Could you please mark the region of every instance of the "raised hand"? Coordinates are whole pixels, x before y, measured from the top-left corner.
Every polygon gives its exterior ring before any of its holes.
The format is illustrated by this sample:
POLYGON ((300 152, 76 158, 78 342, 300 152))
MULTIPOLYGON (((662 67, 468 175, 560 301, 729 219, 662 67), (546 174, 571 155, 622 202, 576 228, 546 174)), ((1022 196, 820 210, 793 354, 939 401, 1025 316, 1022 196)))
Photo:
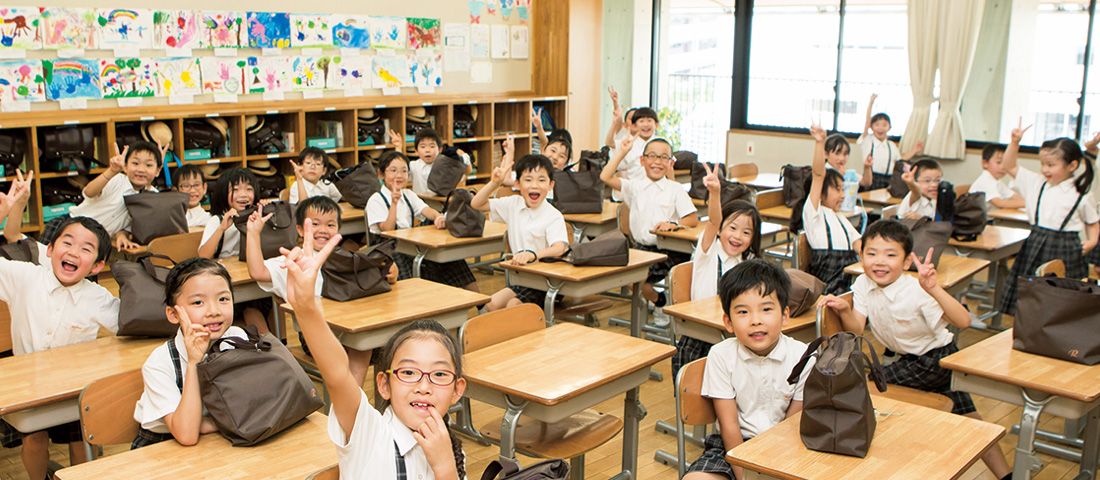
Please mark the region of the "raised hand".
POLYGON ((404 143, 405 137, 402 135, 398 135, 394 130, 390 129, 389 131, 390 138, 392 143, 400 148, 404 143))
POLYGON ((162 145, 158 142, 157 144, 160 152, 162 161, 164 160, 169 149, 169 145, 168 144, 162 145))
POLYGON ((873 93, 870 97, 870 104, 874 105, 873 104, 878 97, 878 95, 873 93))
POLYGON ((250 235, 259 235, 267 221, 274 215, 274 212, 264 215, 261 214, 261 210, 257 208, 249 217, 247 224, 247 230, 250 235))
POLYGON ((280 247, 280 251, 285 257, 283 268, 287 268, 287 301, 293 305, 295 309, 314 304, 306 302, 316 302, 315 287, 320 268, 336 246, 340 244, 342 237, 339 233, 331 239, 320 251, 315 252, 313 246, 313 227, 312 222, 304 222, 303 245, 290 250, 280 247))
POLYGON ((209 329, 203 325, 194 325, 189 318, 187 311, 181 306, 178 305, 173 307, 179 320, 184 339, 184 343, 188 354, 188 361, 197 364, 205 355, 209 346, 209 329))
POLYGON ((502 142, 502 147, 503 155, 511 157, 514 155, 515 147, 515 139, 514 135, 510 134, 502 142))
POLYGON ((914 177, 915 173, 915 169, 910 168, 909 165, 904 165, 904 171, 901 177, 906 183, 911 185, 916 183, 914 177))
POLYGON ((1010 136, 1012 142, 1018 144, 1020 143, 1025 132, 1030 129, 1032 125, 1028 125, 1027 127, 1022 127, 1022 118, 1021 116, 1018 122, 1018 126, 1011 131, 1010 136))
POLYGON ((720 192, 721 185, 719 177, 717 173, 717 167, 712 168, 709 164, 704 162, 702 164, 706 170, 706 175, 703 179, 704 186, 713 194, 720 192))
POLYGON ((540 129, 542 124, 540 115, 536 111, 533 107, 530 110, 530 119, 532 126, 540 129))
POLYGON ((810 133, 816 142, 821 143, 825 142, 827 137, 827 133, 820 125, 812 124, 809 128, 810 133))
POLYGON ((633 147, 634 142, 637 138, 637 135, 629 135, 621 141, 620 147, 625 151, 630 151, 633 147))
POLYGON ((294 173, 295 177, 301 178, 303 174, 303 167, 299 163, 294 160, 290 160, 290 165, 291 163, 294 173))
POLYGON ((608 89, 609 95, 615 107, 619 107, 619 96, 618 92, 614 88, 614 87, 609 85, 608 89))
POLYGON ((933 248, 929 248, 923 262, 916 256, 915 252, 911 252, 911 259, 917 267, 918 271, 918 279, 921 286, 925 291, 929 291, 937 287, 937 273, 935 267, 932 262, 933 254, 933 248))
POLYGON ((117 142, 113 146, 113 154, 109 161, 109 170, 116 174, 123 172, 127 155, 130 146, 126 145, 120 153, 117 142))
POLYGON ((1098 145, 1100 145, 1100 131, 1098 131, 1091 139, 1084 144, 1086 151, 1094 153, 1097 151, 1098 145))

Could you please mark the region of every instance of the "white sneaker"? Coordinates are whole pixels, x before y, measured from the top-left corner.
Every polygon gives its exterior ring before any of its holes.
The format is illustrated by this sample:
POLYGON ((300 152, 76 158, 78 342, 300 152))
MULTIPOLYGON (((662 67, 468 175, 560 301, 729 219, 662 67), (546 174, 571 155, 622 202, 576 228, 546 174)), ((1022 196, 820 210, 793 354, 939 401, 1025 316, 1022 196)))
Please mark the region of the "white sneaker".
POLYGON ((654 308, 653 315, 653 324, 660 328, 665 328, 669 326, 671 322, 670 317, 663 312, 663 308, 658 307, 654 308))

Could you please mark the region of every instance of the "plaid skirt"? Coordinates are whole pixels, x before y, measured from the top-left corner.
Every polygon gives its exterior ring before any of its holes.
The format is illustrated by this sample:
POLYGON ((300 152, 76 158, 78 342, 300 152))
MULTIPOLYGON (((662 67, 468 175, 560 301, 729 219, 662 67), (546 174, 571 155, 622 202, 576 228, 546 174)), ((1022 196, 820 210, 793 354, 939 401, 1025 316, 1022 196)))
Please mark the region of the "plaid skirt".
POLYGON ((1014 315, 1018 293, 1018 277, 1034 275, 1037 268, 1044 263, 1057 259, 1062 260, 1065 264, 1067 278, 1084 278, 1088 276, 1088 268, 1082 253, 1081 242, 1077 232, 1059 231, 1036 226, 1032 226, 1029 236, 1023 243, 1008 277, 1005 282, 999 311, 1004 314, 1014 315))
POLYGON ((1088 264, 1095 265, 1100 265, 1100 248, 1094 247, 1085 257, 1088 264))
MULTIPOLYGON (((46 429, 51 442, 59 445, 82 441, 83 438, 79 421, 74 421, 46 429)), ((19 431, 2 419, 0 419, 0 446, 7 448, 14 448, 22 445, 22 440, 25 434, 19 431)))
POLYGON ((689 336, 681 335, 676 344, 677 351, 671 359, 672 375, 674 379, 681 368, 695 360, 706 357, 713 344, 705 342, 689 336))
POLYGON ((977 410, 970 395, 965 392, 950 390, 951 380, 951 371, 939 365, 940 359, 959 351, 954 340, 947 345, 929 351, 922 355, 903 354, 897 360, 883 368, 887 384, 894 384, 945 395, 954 402, 952 413, 963 415, 977 410))
POLYGON ((655 284, 666 279, 672 267, 681 263, 687 262, 691 260, 691 256, 686 253, 660 249, 654 245, 639 244, 635 244, 633 248, 646 251, 664 254, 668 257, 664 261, 653 264, 650 267, 646 283, 651 284, 655 284))
POLYGON ((704 442, 704 452, 700 458, 690 464, 685 473, 697 472, 701 472, 725 475, 732 480, 736 479, 733 468, 726 460, 726 451, 724 447, 724 442, 718 432, 707 436, 704 442))
MULTIPOLYGON (((465 260, 460 260, 444 263, 440 263, 424 260, 421 265, 421 278, 435 282, 461 288, 476 281, 472 272, 465 260)), ((394 253, 394 260, 399 270, 399 280, 413 278, 413 266, 414 260, 412 256, 400 253, 394 253)))
POLYGON ((143 428, 139 428, 139 432, 133 441, 131 446, 131 450, 151 445, 172 439, 174 438, 171 433, 164 434, 153 432, 143 428))
POLYGON ((853 250, 838 250, 812 249, 811 258, 807 272, 819 279, 826 284, 824 294, 840 295, 849 291, 852 281, 852 276, 843 272, 844 268, 859 261, 857 253, 853 250))

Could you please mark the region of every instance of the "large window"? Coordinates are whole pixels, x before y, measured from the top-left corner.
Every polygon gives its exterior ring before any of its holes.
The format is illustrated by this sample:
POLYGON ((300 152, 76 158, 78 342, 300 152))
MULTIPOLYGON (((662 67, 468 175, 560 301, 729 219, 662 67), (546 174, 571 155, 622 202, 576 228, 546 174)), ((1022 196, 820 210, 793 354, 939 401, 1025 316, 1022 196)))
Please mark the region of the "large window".
MULTIPOLYGON (((1084 56, 1088 34, 1088 1, 1041 3, 1035 19, 1034 49, 1032 55, 1028 101, 1023 118, 1024 124, 1034 124, 1020 143, 1026 145, 1037 145, 1048 139, 1060 137, 1075 137, 1080 109, 1078 102, 1082 90, 1084 69, 1084 56)), ((1011 124, 1001 128, 999 141, 1008 142, 1011 124)), ((1093 71, 1093 76, 1100 71, 1093 71)))
POLYGON ((863 133, 865 122, 867 103, 872 94, 878 94, 874 111, 887 113, 891 118, 892 127, 891 134, 898 135, 904 132, 912 107, 912 97, 909 74, 907 39, 908 24, 904 2, 888 3, 847 5, 844 18, 843 45, 840 80, 840 97, 837 130, 851 133, 863 133))

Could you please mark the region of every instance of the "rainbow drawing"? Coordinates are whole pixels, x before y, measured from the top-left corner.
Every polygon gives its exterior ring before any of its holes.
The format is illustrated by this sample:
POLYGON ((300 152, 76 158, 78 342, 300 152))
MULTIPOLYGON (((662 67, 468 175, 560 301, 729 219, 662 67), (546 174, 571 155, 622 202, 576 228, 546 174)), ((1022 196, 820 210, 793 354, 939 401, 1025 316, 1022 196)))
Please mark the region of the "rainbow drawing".
POLYGON ((154 62, 148 59, 130 58, 108 59, 99 59, 99 74, 104 98, 145 97, 155 96, 157 86, 155 74, 154 62))
POLYGON ((102 98, 102 93, 97 59, 59 59, 57 60, 42 60, 43 75, 45 80, 47 98, 54 101, 83 98, 98 99, 102 98))
POLYGON ((97 9, 98 39, 99 48, 106 49, 126 48, 145 49, 152 48, 154 32, 153 23, 153 15, 149 10, 135 9, 97 9))

